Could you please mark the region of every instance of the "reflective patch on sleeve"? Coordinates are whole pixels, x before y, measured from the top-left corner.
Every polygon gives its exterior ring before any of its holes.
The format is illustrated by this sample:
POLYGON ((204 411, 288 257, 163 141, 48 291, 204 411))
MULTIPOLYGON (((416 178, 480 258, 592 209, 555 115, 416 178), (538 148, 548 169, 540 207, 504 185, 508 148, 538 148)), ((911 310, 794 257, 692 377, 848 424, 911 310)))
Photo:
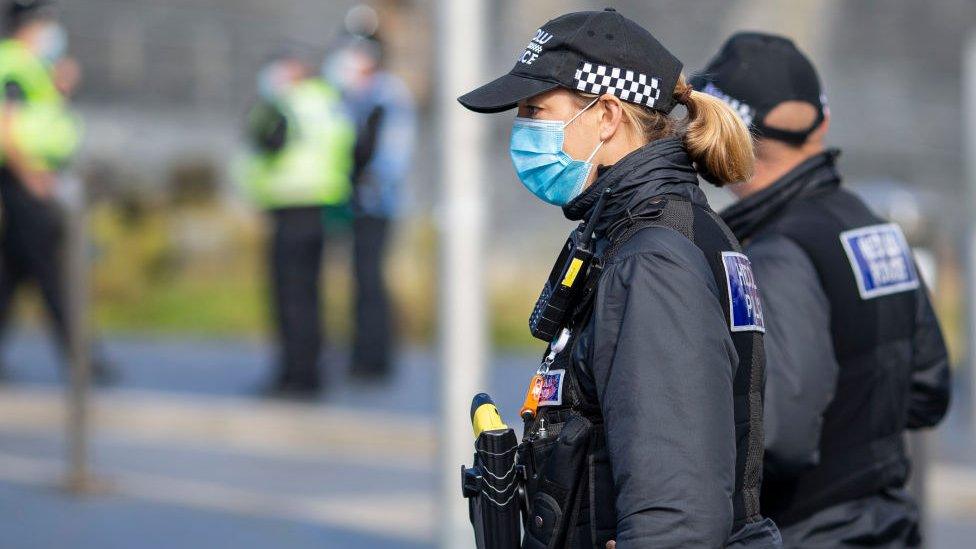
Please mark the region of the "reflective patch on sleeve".
POLYGON ((753 331, 765 333, 765 325, 763 311, 758 287, 752 270, 750 261, 745 255, 735 252, 722 252, 722 257, 725 270, 729 303, 729 320, 731 332, 753 331))
POLYGON ((849 230, 840 234, 840 239, 846 253, 855 277, 861 298, 866 300, 878 297, 918 289, 919 279, 912 257, 911 250, 899 226, 892 223, 888 223, 849 230))

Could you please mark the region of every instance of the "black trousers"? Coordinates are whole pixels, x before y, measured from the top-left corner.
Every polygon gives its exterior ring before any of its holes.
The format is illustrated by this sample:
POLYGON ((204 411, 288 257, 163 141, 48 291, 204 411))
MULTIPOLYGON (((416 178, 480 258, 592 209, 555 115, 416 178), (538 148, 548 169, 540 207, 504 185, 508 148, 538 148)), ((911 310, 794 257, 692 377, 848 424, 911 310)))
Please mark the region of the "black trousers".
POLYGON ((279 348, 279 366, 277 383, 282 387, 298 389, 317 389, 322 384, 319 360, 323 344, 322 326, 320 311, 321 298, 320 281, 324 242, 322 207, 294 207, 271 210, 272 234, 270 254, 273 305, 279 348))
POLYGON ((0 167, 0 200, 2 204, 2 228, 0 232, 0 333, 6 332, 14 296, 18 288, 27 282, 35 282, 39 287, 45 308, 61 351, 67 353, 70 344, 65 312, 66 303, 62 264, 62 252, 64 232, 64 217, 60 208, 54 202, 41 200, 30 194, 8 169, 0 167))
POLYGON ((354 220, 354 268, 356 293, 355 302, 355 329, 352 359, 352 375, 359 377, 383 377, 389 374, 390 369, 393 334, 389 293, 384 280, 382 267, 388 236, 390 222, 388 218, 359 215, 354 220))

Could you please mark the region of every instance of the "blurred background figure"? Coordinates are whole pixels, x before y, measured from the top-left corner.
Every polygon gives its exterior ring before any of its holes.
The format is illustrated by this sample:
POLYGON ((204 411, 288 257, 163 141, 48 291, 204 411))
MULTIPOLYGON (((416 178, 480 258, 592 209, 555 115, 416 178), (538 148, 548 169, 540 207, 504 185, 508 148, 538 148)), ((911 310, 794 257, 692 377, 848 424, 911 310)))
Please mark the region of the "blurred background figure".
POLYGON ((313 396, 322 388, 320 361, 323 344, 321 313, 321 268, 325 236, 323 207, 344 204, 349 198, 354 135, 352 126, 344 113, 338 93, 324 80, 310 76, 309 65, 299 53, 290 50, 271 59, 259 73, 257 82, 259 98, 248 117, 247 137, 251 149, 243 174, 244 182, 254 202, 268 212, 271 235, 268 257, 272 286, 272 299, 278 338, 277 374, 267 389, 273 395, 302 397, 313 396))
MULTIPOLYGON (((64 288, 62 250, 64 231, 64 216, 57 197, 64 196, 60 175, 75 152, 79 139, 79 128, 66 100, 74 91, 82 76, 76 62, 66 56, 67 36, 57 17, 56 4, 51 0, 12 0, 6 6, 6 37, 0 45, 0 81, 4 90, 0 112, 0 148, 3 152, 0 170, 0 198, 2 202, 3 223, 0 238, 0 331, 6 327, 15 293, 24 282, 31 281, 38 284, 58 345, 64 353, 70 347, 65 315, 66 299, 64 288)), ((105 380, 110 376, 105 361, 96 358, 93 362, 96 379, 105 380)))
POLYGON ((355 315, 351 375, 359 381, 378 381, 388 377, 391 369, 391 351, 396 333, 383 266, 392 219, 402 211, 405 199, 404 182, 410 169, 416 130, 414 102, 409 90, 401 79, 384 69, 384 45, 378 33, 379 20, 376 12, 368 6, 358 5, 349 10, 345 22, 346 34, 324 64, 325 76, 341 90, 344 102, 355 123, 357 136, 354 154, 352 207, 354 239, 353 254, 355 289, 355 315))

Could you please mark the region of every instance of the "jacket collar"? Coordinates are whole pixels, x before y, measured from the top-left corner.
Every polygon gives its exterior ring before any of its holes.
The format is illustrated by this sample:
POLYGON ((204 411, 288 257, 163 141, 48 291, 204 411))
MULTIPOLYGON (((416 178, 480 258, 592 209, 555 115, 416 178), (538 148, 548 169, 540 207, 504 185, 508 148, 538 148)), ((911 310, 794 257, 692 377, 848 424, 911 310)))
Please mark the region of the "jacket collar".
POLYGON ((607 189, 611 190, 596 226, 597 233, 602 235, 609 226, 622 218, 638 216, 654 206, 648 203, 651 198, 664 194, 676 194, 698 204, 707 204, 707 199, 698 185, 697 173, 679 138, 669 138, 654 141, 632 152, 610 167, 600 166, 597 180, 579 196, 563 207, 564 214, 568 219, 576 221, 589 218, 600 196, 607 189))
POLYGON ((745 241, 770 222, 790 204, 796 200, 809 196, 826 188, 834 188, 839 186, 841 179, 834 162, 841 152, 836 149, 829 149, 807 159, 768 187, 739 201, 721 212, 720 215, 740 241, 745 241))

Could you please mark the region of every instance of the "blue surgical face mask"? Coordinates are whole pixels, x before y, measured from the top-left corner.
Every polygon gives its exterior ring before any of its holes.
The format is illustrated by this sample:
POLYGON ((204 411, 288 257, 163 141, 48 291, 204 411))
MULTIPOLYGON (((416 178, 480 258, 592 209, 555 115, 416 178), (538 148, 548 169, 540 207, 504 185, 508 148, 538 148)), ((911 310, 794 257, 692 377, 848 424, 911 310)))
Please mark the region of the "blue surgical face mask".
POLYGON ((343 92, 356 95, 367 89, 370 83, 370 74, 376 67, 376 61, 370 58, 367 52, 354 48, 349 48, 339 51, 328 58, 323 65, 323 74, 325 78, 339 88, 343 92))
POLYGON ((291 81, 287 68, 280 63, 274 62, 263 67, 258 75, 257 80, 258 91, 260 96, 267 101, 272 102, 282 98, 289 89, 291 81))
POLYGON ((59 60, 66 53, 68 42, 67 34, 61 24, 52 23, 45 26, 40 32, 38 39, 38 55, 44 60, 49 63, 53 63, 59 60))
POLYGON ((586 160, 576 160, 563 151, 565 128, 599 99, 595 99, 567 122, 529 119, 517 117, 513 125, 510 146, 510 153, 517 175, 528 190, 547 203, 559 206, 563 206, 581 193, 593 166, 591 160, 603 144, 602 140, 586 160))

